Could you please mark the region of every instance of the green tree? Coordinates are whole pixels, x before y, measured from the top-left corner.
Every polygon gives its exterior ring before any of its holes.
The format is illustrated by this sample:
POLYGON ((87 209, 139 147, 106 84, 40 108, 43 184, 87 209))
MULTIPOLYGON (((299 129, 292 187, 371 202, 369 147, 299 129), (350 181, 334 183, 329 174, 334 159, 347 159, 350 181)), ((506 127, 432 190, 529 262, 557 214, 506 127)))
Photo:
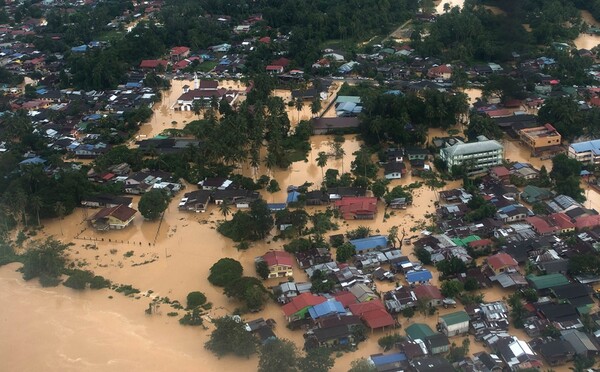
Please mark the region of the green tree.
POLYGON ((207 300, 206 297, 202 292, 198 291, 196 291, 188 293, 186 300, 187 300, 187 309, 193 309, 197 307, 201 306, 205 304, 207 300))
POLYGON ((378 370, 377 369, 373 363, 371 363, 368 359, 364 358, 360 358, 351 362, 351 367, 349 371, 350 372, 375 372, 378 370))
POLYGON ((380 198, 384 196, 388 190, 387 189, 387 185, 389 184, 389 180, 385 179, 378 179, 372 184, 371 189, 373 193, 373 197, 374 196, 379 199, 380 198))
POLYGON ((281 190, 279 184, 276 179, 271 179, 266 189, 269 193, 275 193, 281 190))
POLYGON ((451 298, 455 297, 463 291, 463 286, 461 282, 455 279, 443 281, 440 289, 443 296, 446 297, 451 298))
POLYGON ((415 314, 415 309, 412 307, 407 307, 402 310, 402 315, 407 318, 409 319, 412 318, 415 314))
POLYGON ((298 359, 298 368, 300 372, 328 372, 332 368, 334 364, 334 360, 331 356, 331 352, 328 348, 319 347, 307 351, 305 356, 298 359))
POLYGON ((243 323, 239 322, 228 316, 212 320, 215 328, 211 334, 209 339, 205 344, 205 348, 220 357, 228 354, 232 354, 240 356, 247 357, 257 352, 258 341, 251 333, 247 331, 243 323))
POLYGON ((140 212, 145 219, 152 220, 158 219, 168 206, 169 198, 164 190, 158 189, 153 189, 145 193, 144 193, 140 199, 138 206, 140 212))
POLYGON ((262 279, 266 279, 269 277, 270 271, 268 266, 266 262, 262 260, 256 263, 256 269, 257 273, 262 279))
POLYGON ((65 254, 68 245, 50 237, 43 241, 33 241, 23 256, 23 264, 22 271, 24 280, 29 280, 38 277, 42 285, 48 285, 53 286, 57 285, 60 281, 59 277, 64 271, 67 261, 65 254))
POLYGON ((336 250, 336 261, 341 263, 345 263, 346 262, 356 254, 356 252, 355 248, 351 243, 347 242, 346 242, 339 246, 336 250))
POLYGON ((59 219, 59 223, 61 232, 61 235, 63 235, 62 225, 62 221, 64 217, 66 212, 66 208, 64 204, 62 202, 58 201, 54 204, 54 210, 56 214, 59 219))
POLYGON ((463 273, 467 271, 467 267, 465 263, 461 259, 456 257, 451 257, 453 258, 443 260, 437 263, 436 266, 437 268, 444 277, 450 276, 456 274, 463 273))
POLYGON ((229 283, 224 288, 224 292, 226 296, 235 298, 244 302, 248 310, 253 311, 261 309, 266 300, 266 290, 258 278, 252 277, 241 277, 229 283))
POLYGON ((77 269, 71 271, 69 278, 62 284, 65 286, 74 289, 78 290, 82 290, 86 288, 87 284, 91 281, 94 276, 91 272, 77 269))
POLYGON ((261 348, 258 369, 259 372, 293 372, 297 371, 298 353, 297 349, 294 343, 285 339, 277 339, 268 342, 261 348))
POLYGON ((320 98, 319 96, 315 96, 315 97, 311 103, 311 112, 314 118, 318 114, 322 107, 320 98))
POLYGON ((415 254, 417 258, 421 263, 425 265, 429 265, 432 264, 431 255, 431 253, 426 249, 422 247, 420 247, 415 249, 415 254))
POLYGON ((378 345, 384 349, 384 351, 388 351, 394 348, 396 344, 405 340, 405 337, 402 336, 396 333, 392 334, 381 337, 378 341, 378 345))
POLYGON ((569 196, 580 202, 584 201, 585 197, 583 194, 583 190, 580 186, 580 173, 582 168, 582 164, 576 160, 570 158, 565 154, 557 154, 552 160, 553 167, 550 175, 554 181, 555 185, 555 189, 557 193, 569 196))
POLYGON ((210 269, 210 273, 208 279, 209 282, 214 285, 224 287, 238 279, 242 277, 243 272, 243 268, 241 264, 237 261, 231 258, 222 258, 213 265, 210 269))

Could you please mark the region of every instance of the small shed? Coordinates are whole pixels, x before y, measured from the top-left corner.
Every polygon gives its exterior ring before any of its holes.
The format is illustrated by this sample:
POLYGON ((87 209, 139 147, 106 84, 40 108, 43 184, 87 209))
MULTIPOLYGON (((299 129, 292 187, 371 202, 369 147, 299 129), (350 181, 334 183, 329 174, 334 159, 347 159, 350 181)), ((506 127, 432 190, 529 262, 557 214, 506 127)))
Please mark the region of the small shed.
POLYGON ((464 311, 458 311, 441 316, 440 317, 439 326, 441 331, 448 336, 453 336, 467 333, 469 329, 469 318, 468 314, 464 311))

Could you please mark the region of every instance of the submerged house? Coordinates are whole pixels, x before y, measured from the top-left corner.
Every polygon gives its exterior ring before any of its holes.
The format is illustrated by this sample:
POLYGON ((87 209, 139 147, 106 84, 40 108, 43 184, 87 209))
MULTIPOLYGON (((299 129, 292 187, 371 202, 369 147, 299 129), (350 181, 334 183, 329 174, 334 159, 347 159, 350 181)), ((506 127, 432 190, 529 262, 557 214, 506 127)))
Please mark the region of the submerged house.
POLYGON ((89 220, 94 228, 102 231, 116 229, 122 229, 130 225, 134 219, 137 211, 125 205, 118 205, 118 206, 107 208, 103 208, 93 215, 89 220))

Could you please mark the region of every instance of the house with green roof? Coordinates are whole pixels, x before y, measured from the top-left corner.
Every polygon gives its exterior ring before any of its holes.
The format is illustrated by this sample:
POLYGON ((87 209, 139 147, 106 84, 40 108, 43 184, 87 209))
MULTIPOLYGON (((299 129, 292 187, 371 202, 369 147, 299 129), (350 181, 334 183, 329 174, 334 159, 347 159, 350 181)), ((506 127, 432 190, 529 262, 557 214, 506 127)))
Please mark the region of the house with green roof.
POLYGON ((435 335, 435 332, 427 324, 421 323, 414 323, 407 327, 406 327, 405 331, 408 337, 413 341, 419 340, 425 341, 427 337, 435 335))
POLYGON ((551 190, 547 188, 542 188, 535 186, 531 185, 527 185, 524 189, 522 193, 520 194, 521 200, 529 204, 533 204, 552 198, 553 194, 551 190))
POLYGON ((563 274, 557 273, 555 274, 550 274, 538 276, 531 274, 526 276, 527 281, 529 282, 532 287, 539 291, 541 290, 545 290, 556 287, 569 284, 569 281, 563 274))
POLYGON ((450 239, 458 246, 465 247, 467 247, 471 242, 481 240, 480 236, 474 235, 470 235, 466 237, 461 239, 462 238, 454 238, 450 239))
POLYGON ((440 316, 439 325, 441 329, 442 333, 448 336, 453 336, 467 333, 469 329, 469 323, 470 319, 468 315, 464 310, 459 311, 440 316))

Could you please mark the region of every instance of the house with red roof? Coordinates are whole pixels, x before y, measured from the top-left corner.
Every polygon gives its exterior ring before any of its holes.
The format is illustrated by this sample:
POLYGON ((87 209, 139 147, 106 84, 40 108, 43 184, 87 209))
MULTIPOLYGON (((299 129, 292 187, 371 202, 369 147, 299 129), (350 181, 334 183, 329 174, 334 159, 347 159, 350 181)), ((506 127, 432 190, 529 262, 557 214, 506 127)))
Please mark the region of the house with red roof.
POLYGON ((273 65, 270 65, 266 66, 266 72, 268 72, 270 74, 280 74, 284 72, 284 68, 283 66, 273 65))
POLYGON ((289 323, 291 322, 305 318, 309 308, 313 306, 317 305, 326 301, 326 298, 321 296, 315 295, 311 293, 303 293, 291 299, 291 301, 282 307, 285 316, 289 323))
POLYGON ((293 263, 293 259, 291 254, 287 252, 283 251, 269 251, 264 255, 257 258, 257 262, 262 261, 266 263, 269 269, 269 273, 268 278, 288 277, 293 275, 293 271, 292 267, 293 263))
POLYGON ((452 72, 452 67, 449 65, 439 65, 441 66, 436 66, 432 67, 428 70, 427 75, 429 78, 436 79, 442 79, 447 80, 451 78, 452 72))
POLYGON ((145 69, 150 69, 155 70, 161 67, 165 70, 168 64, 168 61, 164 60, 142 60, 140 64, 140 68, 145 69))
POLYGON ((344 219, 374 219, 377 212, 377 198, 373 197, 343 197, 342 199, 335 202, 335 207, 337 208, 344 219))
POLYGON ((267 36, 263 37, 259 39, 258 38, 258 42, 266 44, 270 44, 271 42, 271 38, 267 36))
POLYGON ((501 181, 508 181, 510 177, 510 172, 506 167, 502 166, 498 166, 490 169, 489 173, 491 177, 501 181))
POLYGON ((181 46, 177 46, 172 48, 170 52, 170 56, 171 60, 175 61, 179 61, 184 59, 188 57, 190 53, 190 49, 189 47, 181 46))
POLYGON ((517 271, 518 267, 518 263, 513 257, 506 253, 499 253, 492 256, 488 257, 487 262, 488 265, 493 271, 496 275, 504 272, 511 271, 517 271))
POLYGON ((273 61, 272 61, 271 65, 276 66, 280 66, 284 68, 284 69, 288 67, 290 63, 290 60, 284 57, 282 57, 273 61))
POLYGON ((469 248, 476 252, 482 251, 486 249, 491 248, 493 245, 493 241, 490 239, 479 239, 477 240, 471 241, 467 244, 469 248))
POLYGON ((367 302, 352 304, 348 307, 354 316, 355 315, 359 316, 362 321, 372 330, 382 328, 395 326, 395 320, 385 309, 383 304, 380 300, 377 299, 367 302))
POLYGON ((567 215, 563 213, 555 213, 548 216, 532 216, 525 219, 533 228, 539 235, 549 235, 557 233, 564 233, 571 232, 575 230, 575 225, 567 215))
POLYGON ((442 300, 443 302, 444 297, 441 293, 440 289, 438 287, 431 285, 417 285, 413 290, 418 300, 425 301, 429 307, 434 307, 442 305, 442 300))
POLYGON ((350 305, 358 302, 356 297, 352 292, 348 291, 342 291, 332 294, 333 298, 340 302, 345 307, 343 308, 348 308, 350 305))
POLYGON ((114 229, 122 229, 130 225, 134 219, 137 211, 125 205, 118 205, 113 207, 100 209, 96 214, 89 218, 89 221, 95 229, 103 231, 114 229))
POLYGON ((587 216, 582 216, 576 219, 575 222, 575 227, 577 231, 589 229, 599 226, 600 226, 600 215, 589 215, 587 216))

